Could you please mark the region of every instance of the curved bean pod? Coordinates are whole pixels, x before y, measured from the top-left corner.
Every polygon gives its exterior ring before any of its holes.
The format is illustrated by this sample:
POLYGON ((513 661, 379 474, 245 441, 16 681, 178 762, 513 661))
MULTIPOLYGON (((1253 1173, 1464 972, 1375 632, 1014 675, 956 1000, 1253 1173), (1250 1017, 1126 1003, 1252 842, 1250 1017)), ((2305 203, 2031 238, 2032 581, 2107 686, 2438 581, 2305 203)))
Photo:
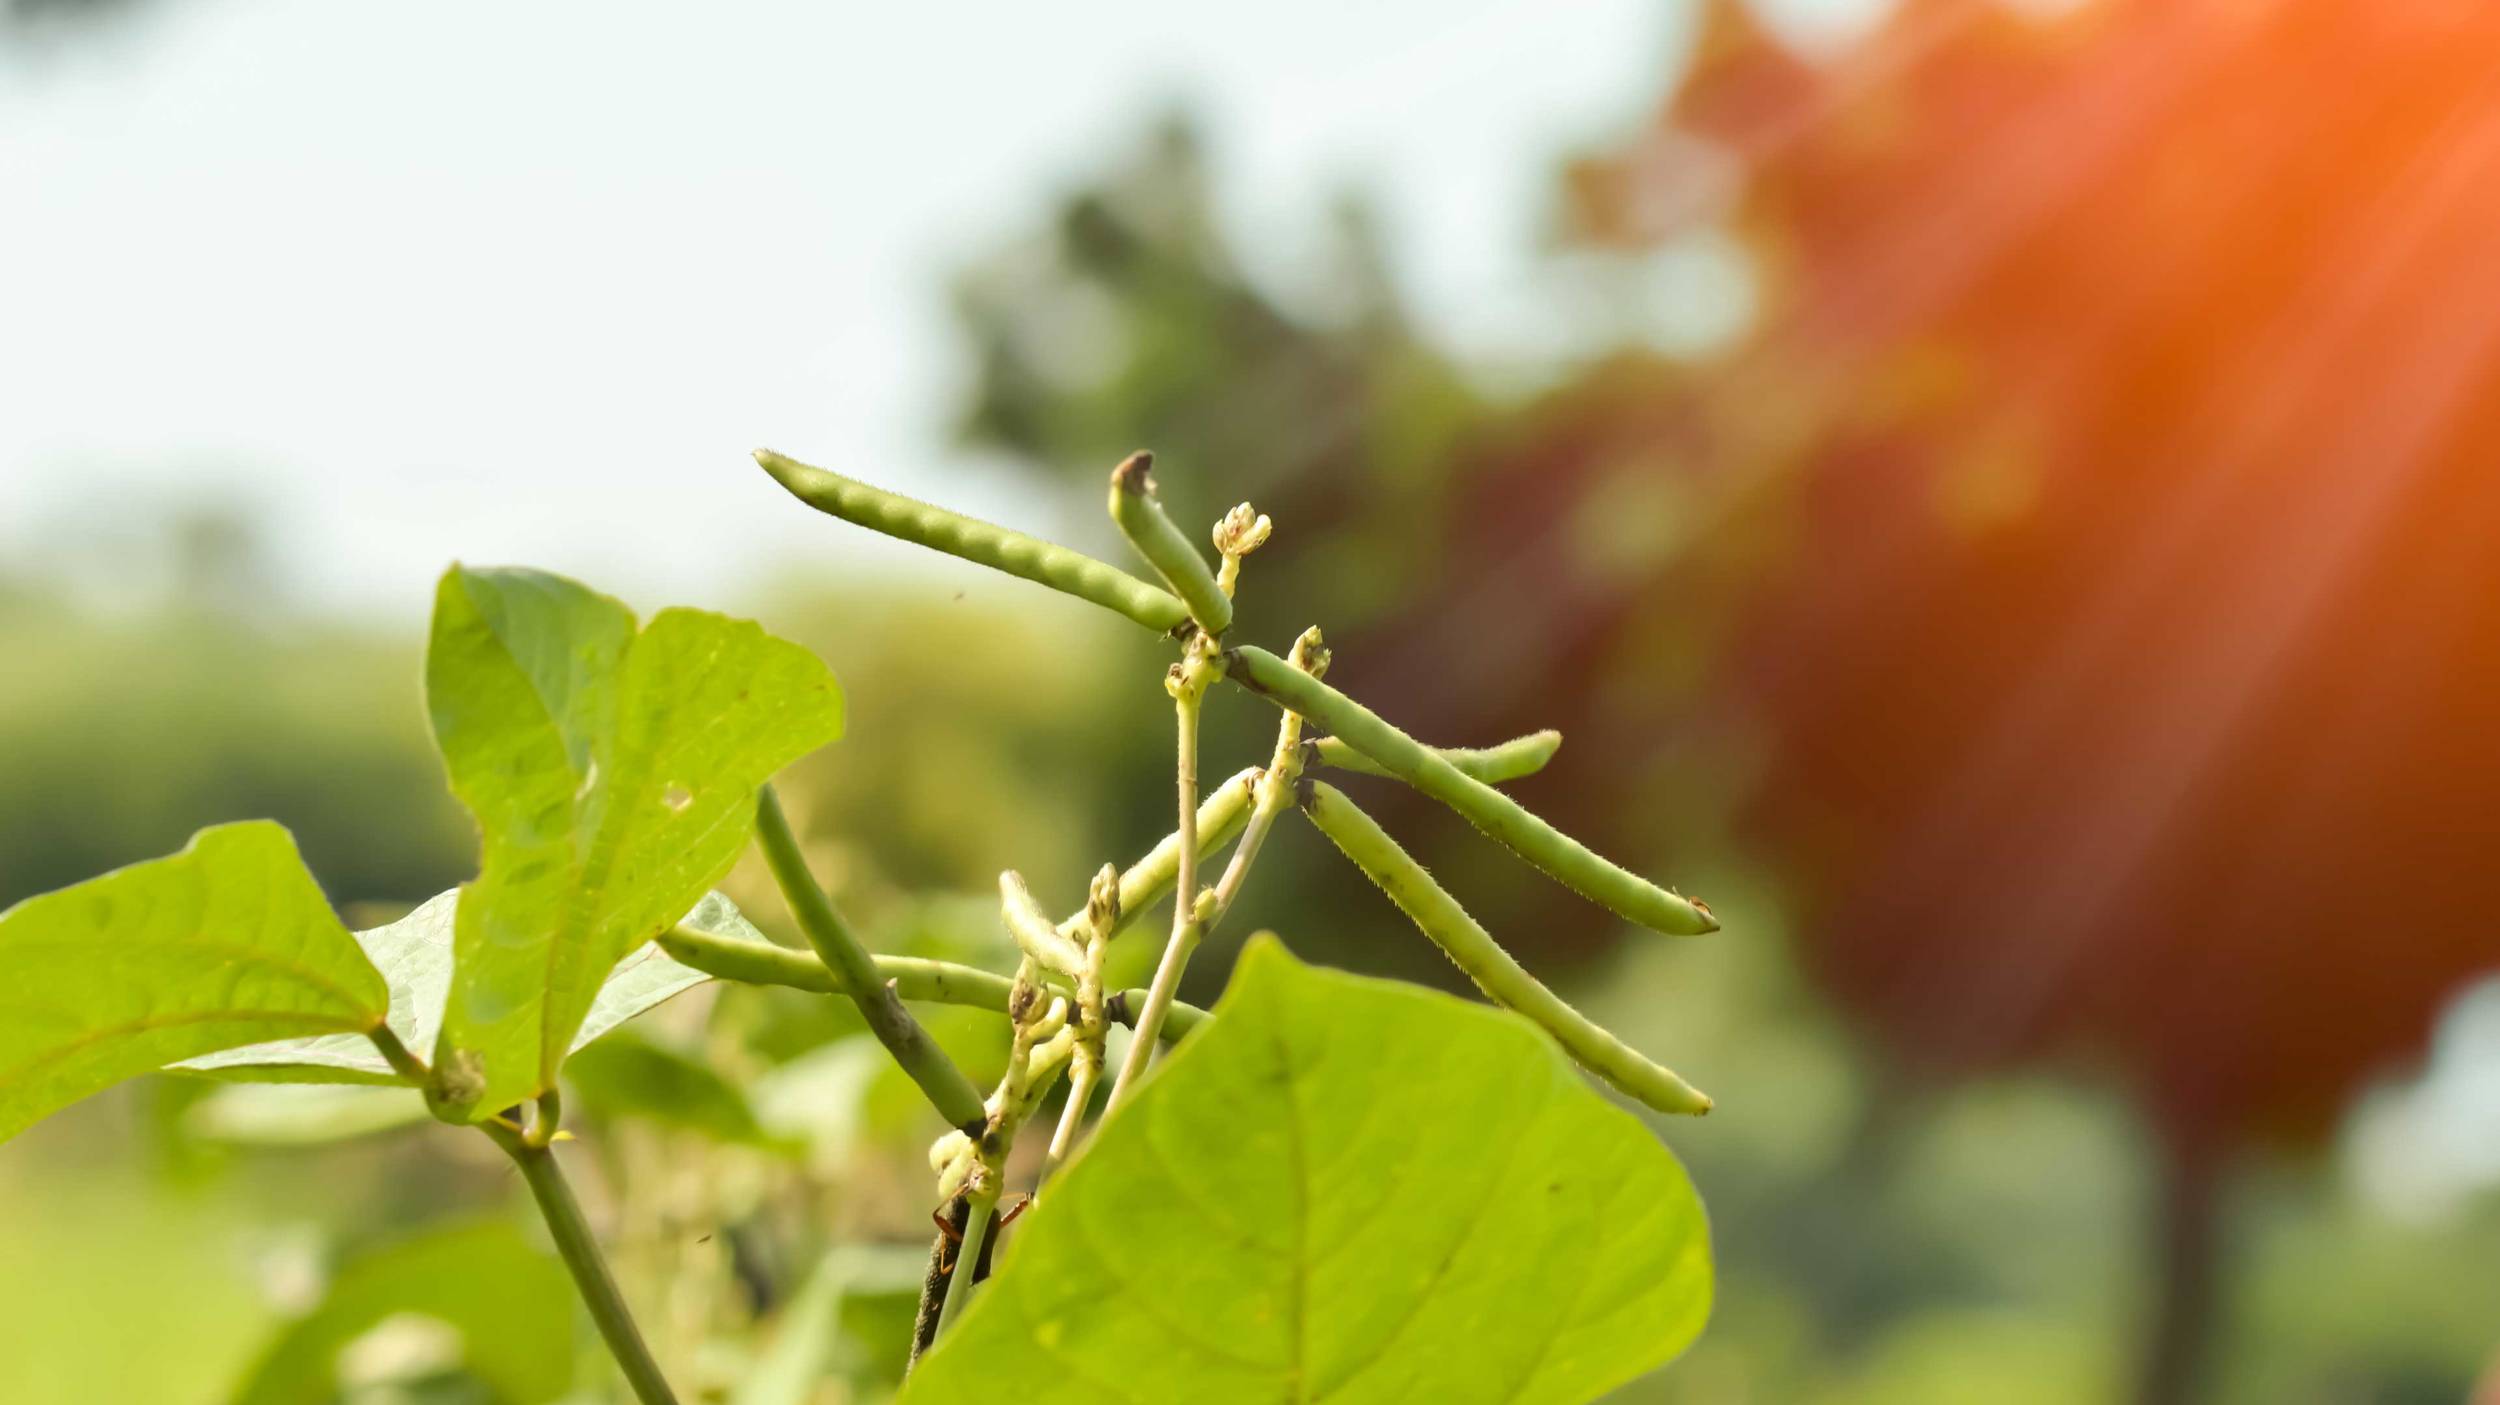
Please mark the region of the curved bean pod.
POLYGON ((1392 900, 1489 998, 1541 1025, 1575 1060, 1633 1098, 1661 1112, 1698 1115, 1711 1110, 1710 1098, 1588 1019, 1516 963, 1443 887, 1342 793, 1323 783, 1306 782, 1301 805, 1314 824, 1392 900))
POLYGON ((1122 462, 1111 474, 1109 514, 1133 547, 1151 564, 1186 606, 1187 613, 1209 637, 1220 636, 1232 622, 1232 605, 1202 554, 1173 523, 1154 495, 1150 473, 1153 455, 1140 451, 1122 462))
MULTIPOLYGON (((1558 750, 1563 738, 1559 732, 1548 728, 1486 748, 1431 748, 1465 776, 1492 785, 1540 772, 1558 750)), ((1318 763, 1352 773, 1395 778, 1396 773, 1367 757, 1339 737, 1323 737, 1313 742, 1314 756, 1318 763)))
POLYGON ((754 453, 759 464, 791 494, 817 510, 864 527, 1035 582, 1112 610, 1160 633, 1172 633, 1191 618, 1180 599, 1107 564, 1061 546, 874 487, 765 449, 754 453))
POLYGON ((1556 880, 1631 921, 1669 935, 1696 935, 1718 930, 1716 920, 1700 905, 1667 891, 1610 862, 1401 731, 1349 697, 1261 648, 1243 646, 1226 650, 1228 676, 1324 728, 1418 790, 1442 802, 1556 880))

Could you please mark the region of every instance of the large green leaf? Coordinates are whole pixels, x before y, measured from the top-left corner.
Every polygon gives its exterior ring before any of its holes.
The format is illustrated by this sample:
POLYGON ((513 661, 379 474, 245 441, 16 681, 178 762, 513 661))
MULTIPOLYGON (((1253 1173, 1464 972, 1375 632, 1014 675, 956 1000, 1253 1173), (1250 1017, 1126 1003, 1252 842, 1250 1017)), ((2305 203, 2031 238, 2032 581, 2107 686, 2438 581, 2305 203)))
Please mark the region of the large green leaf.
POLYGON ((503 1405, 536 1405, 563 1397, 571 1383, 573 1290, 559 1261, 529 1245, 515 1228, 498 1221, 425 1232, 366 1255, 345 1267, 315 1310, 278 1331, 232 1397, 233 1405, 299 1405, 338 1398, 345 1357, 372 1332, 403 1329, 416 1345, 440 1345, 441 1363, 419 1350, 427 1365, 456 1366, 486 1385, 503 1405), (440 1324, 440 1343, 428 1342, 430 1324, 440 1324))
POLYGON ((575 583, 536 571, 452 569, 440 582, 427 662, 428 707, 454 791, 477 819, 484 840, 481 872, 456 908, 454 977, 437 1046, 436 1072, 447 1106, 486 1115, 548 1089, 610 968, 681 915, 732 866, 751 833, 754 789, 782 765, 841 734, 841 695, 819 659, 749 623, 694 610, 664 610, 638 632, 626 607, 575 583))
POLYGON ((384 1019, 386 985, 332 911, 282 826, 250 821, 202 830, 179 854, 133 865, 53 893, 25 900, 0 915, 0 1141, 79 1098, 186 1057, 283 1036, 335 1034, 358 1039, 384 1019))
POLYGON ((1253 941, 1212 1024, 1186 1044, 1049 1187, 967 1313, 908 1382, 903 1405, 982 1400, 1258 1402, 1583 1402, 1671 1358, 1698 1333, 1708 1313, 1712 1278, 1705 1218, 1682 1168, 1646 1127, 1593 1092, 1543 1035, 1520 1018, 1425 990, 1300 966, 1269 938, 1253 941))
MULTIPOLYGON (((460 889, 434 897, 394 923, 353 934, 389 985, 390 1026, 410 1050, 425 1050, 436 1045, 452 978, 454 932, 460 889)), ((364 1036, 327 1035, 276 1041, 217 1052, 172 1065, 177 1071, 256 1082, 405 1084, 364 1036)), ((572 1042, 575 1051, 626 1021, 710 977, 645 944, 613 967, 572 1042)), ((723 894, 707 893, 682 920, 708 931, 765 940, 723 894)))

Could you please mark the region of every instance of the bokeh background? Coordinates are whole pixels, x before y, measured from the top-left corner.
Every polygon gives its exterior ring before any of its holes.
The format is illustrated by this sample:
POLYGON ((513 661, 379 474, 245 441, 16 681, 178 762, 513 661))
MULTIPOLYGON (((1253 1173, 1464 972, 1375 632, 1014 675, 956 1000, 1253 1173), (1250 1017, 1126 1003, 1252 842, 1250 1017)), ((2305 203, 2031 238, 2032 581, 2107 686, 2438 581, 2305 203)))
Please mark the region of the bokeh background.
MULTIPOLYGON (((1323 621, 1345 686, 1432 740, 1473 744, 1552 724, 1568 744, 1522 796, 1605 849, 1710 899, 1727 930, 1688 944, 1627 934, 1390 787, 1365 793, 1525 961, 1719 1096, 1711 1119, 1662 1127, 1711 1205, 1722 1278, 1716 1321, 1684 1361, 1621 1394, 1632 1402, 2447 1402, 2500 1400, 2500 278, 2500 12, 2468 0, 1724 0, 998 8, 342 5, 320 0, 9 0, 0 36, 0 903, 170 849, 214 820, 284 819, 335 900, 379 919, 462 879, 474 849, 429 751, 415 679, 430 579, 452 558, 561 568, 634 601, 736 609, 821 649, 851 693, 852 731, 789 786, 824 875, 889 947, 993 957, 992 875, 1017 866, 1057 905, 1168 827, 1168 722, 1157 646, 1062 599, 875 541, 791 504, 744 459, 756 443, 1114 554, 1096 505, 1107 466, 1142 444, 1186 519, 1250 498, 1279 525, 1245 575, 1243 630, 1274 644, 1323 621)), ((325 1107, 165 1080, 92 1102, 0 1151, 0 1401, 590 1401, 606 1374, 544 1352, 549 1290, 500 1167, 367 1097, 325 1107)), ((823 1001, 689 995, 581 1067, 590 1188, 665 1360, 698 1398, 776 1405, 881 1399, 927 1233, 915 1101, 823 1001)), ((1449 985, 1453 974, 1309 834, 1272 846, 1233 933, 1271 925, 1307 956, 1449 985)), ((1218 696, 1209 771, 1264 756, 1263 707, 1218 696)), ((941 1029, 974 1064, 997 1055, 978 1016, 941 1029)))

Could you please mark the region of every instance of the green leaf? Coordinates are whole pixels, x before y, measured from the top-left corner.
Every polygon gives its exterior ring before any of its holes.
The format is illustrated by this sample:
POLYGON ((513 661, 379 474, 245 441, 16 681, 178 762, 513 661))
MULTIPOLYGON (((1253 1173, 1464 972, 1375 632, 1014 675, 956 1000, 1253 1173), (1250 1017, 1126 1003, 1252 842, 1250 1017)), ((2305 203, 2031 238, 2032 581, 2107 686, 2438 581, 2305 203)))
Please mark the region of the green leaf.
POLYGON ((561 1398, 570 1387, 573 1291, 561 1263, 534 1248, 509 1224, 492 1222, 424 1233, 368 1255, 342 1270, 318 1308, 278 1332, 232 1397, 233 1405, 289 1405, 335 1399, 343 1383, 342 1364, 371 1333, 402 1331, 426 1358, 434 1347, 490 1388, 504 1405, 538 1405, 561 1398))
POLYGON ((204 829, 179 854, 130 866, 0 911, 0 1141, 79 1098, 183 1058, 282 1036, 329 1033, 358 1038, 382 1021, 388 996, 384 983, 335 916, 283 827, 263 820, 204 829))
POLYGON ((320 1145, 358 1138, 427 1121, 430 1115, 422 1097, 409 1087, 374 1087, 284 1083, 236 1083, 209 1089, 181 1113, 181 1129, 198 1139, 238 1146, 281 1147, 320 1145))
POLYGON ((991 1399, 1007 1381, 1020 1401, 1365 1402, 1583 1402, 1667 1361, 1695 1337, 1707 1316, 1713 1279, 1704 1213, 1681 1167, 1645 1126, 1593 1092, 1544 1035, 1518 1017, 1417 988, 1303 967, 1267 938, 1248 947, 1215 1020, 1185 1045, 1052 1184, 1009 1245, 1001 1270, 906 1385, 904 1405, 991 1399))
POLYGON ((440 582, 427 662, 428 707, 454 791, 477 819, 484 840, 481 872, 456 908, 454 973, 435 1062, 447 1106, 481 1116, 546 1091, 612 966, 671 923, 725 875, 750 837, 755 788, 781 766, 841 734, 841 695, 821 660, 750 623, 683 608, 663 611, 637 632, 626 607, 575 583, 536 571, 453 568, 440 582))
POLYGON ((763 1145, 771 1141, 742 1092, 707 1065, 661 1046, 623 1035, 587 1045, 572 1056, 564 1070, 582 1105, 606 1114, 640 1117, 733 1144, 763 1145))
MULTIPOLYGON (((452 978, 454 929, 461 890, 450 890, 424 903, 396 922, 353 935, 389 985, 389 1023, 406 1047, 417 1051, 435 1047, 452 978)), ((223 1051, 173 1064, 175 1071, 253 1082, 406 1084, 366 1037, 335 1035, 282 1040, 223 1051)), ((679 963, 647 944, 627 956, 610 974, 572 1043, 575 1051, 626 1021, 710 977, 679 963)), ((764 939, 724 895, 708 893, 683 919, 706 929, 756 940, 764 939)))

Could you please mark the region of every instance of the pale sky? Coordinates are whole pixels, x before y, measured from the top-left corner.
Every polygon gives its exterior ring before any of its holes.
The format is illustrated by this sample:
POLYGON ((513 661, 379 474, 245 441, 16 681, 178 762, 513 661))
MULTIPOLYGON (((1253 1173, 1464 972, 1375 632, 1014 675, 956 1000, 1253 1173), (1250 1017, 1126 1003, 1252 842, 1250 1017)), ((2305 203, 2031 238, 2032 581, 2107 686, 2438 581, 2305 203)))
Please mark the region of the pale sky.
POLYGON ((1381 202, 1398 267, 1429 323, 1457 346, 1493 358, 1535 340, 1538 242, 1554 155, 1641 121, 1682 49, 1690 9, 1674 0, 1535 5, 1439 0, 1269 4, 1213 18, 1198 7, 1118 3, 969 8, 774 3, 702 8, 601 4, 379 6, 327 0, 166 0, 98 39, 0 63, 0 551, 25 564, 145 495, 239 492, 258 507, 312 597, 334 610, 415 620, 448 559, 540 563, 620 590, 638 603, 732 603, 744 583, 797 554, 875 550, 776 498, 744 453, 759 444, 982 511, 1055 515, 946 443, 945 417, 963 373, 942 280, 969 255, 1036 226, 1059 192, 1126 155, 1152 116, 1180 102, 1201 116, 1231 225, 1282 280, 1336 190, 1359 183, 1381 202))

